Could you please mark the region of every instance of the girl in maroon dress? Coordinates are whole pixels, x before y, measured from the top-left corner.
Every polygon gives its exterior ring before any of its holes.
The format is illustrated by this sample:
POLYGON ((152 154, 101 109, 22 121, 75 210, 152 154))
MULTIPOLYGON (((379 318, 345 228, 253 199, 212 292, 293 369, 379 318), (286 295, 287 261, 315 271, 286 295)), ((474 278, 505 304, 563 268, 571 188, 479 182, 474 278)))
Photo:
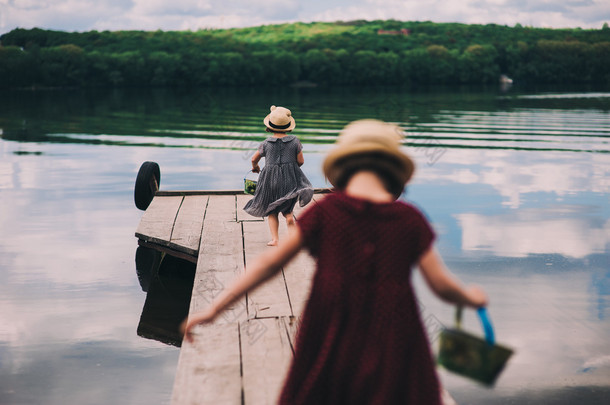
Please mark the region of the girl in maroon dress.
POLYGON ((326 157, 323 167, 325 175, 337 190, 312 206, 297 221, 297 230, 283 243, 259 257, 237 281, 220 295, 215 303, 206 311, 190 316, 185 325, 186 338, 190 341, 189 331, 197 324, 213 321, 220 312, 245 293, 271 277, 305 246, 318 261, 309 299, 303 314, 292 364, 279 400, 280 404, 441 404, 440 389, 432 356, 411 283, 411 268, 418 266, 431 290, 447 302, 475 307, 487 306, 487 298, 483 290, 476 286, 465 288, 449 273, 433 246, 434 233, 425 217, 413 205, 396 201, 414 171, 414 163, 400 149, 401 132, 398 127, 377 120, 361 120, 349 124, 340 134, 335 147, 326 157))

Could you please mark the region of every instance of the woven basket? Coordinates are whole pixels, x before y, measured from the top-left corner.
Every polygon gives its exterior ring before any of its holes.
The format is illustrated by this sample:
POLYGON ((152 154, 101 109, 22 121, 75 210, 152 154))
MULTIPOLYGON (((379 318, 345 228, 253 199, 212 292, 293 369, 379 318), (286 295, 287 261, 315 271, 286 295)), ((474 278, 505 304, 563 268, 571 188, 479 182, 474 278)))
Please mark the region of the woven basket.
POLYGON ((456 327, 452 329, 445 329, 441 332, 439 342, 439 353, 437 362, 449 371, 472 379, 488 386, 492 386, 514 351, 504 346, 496 344, 491 323, 484 308, 479 308, 478 313, 485 332, 485 340, 461 330, 461 307, 456 309, 456 327))
POLYGON ((250 177, 248 176, 253 177, 255 176, 250 176, 250 174, 254 175, 256 174, 251 171, 249 172, 248 172, 244 178, 244 192, 247 194, 254 195, 256 190, 257 182, 258 175, 256 175, 256 178, 248 178, 250 177))

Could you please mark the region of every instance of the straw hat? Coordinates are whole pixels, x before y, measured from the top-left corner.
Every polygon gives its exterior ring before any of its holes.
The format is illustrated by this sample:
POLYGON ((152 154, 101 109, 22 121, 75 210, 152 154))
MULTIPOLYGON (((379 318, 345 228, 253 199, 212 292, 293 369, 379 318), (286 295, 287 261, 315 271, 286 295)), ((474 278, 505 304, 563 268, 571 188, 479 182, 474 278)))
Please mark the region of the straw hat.
POLYGON ((294 118, 293 118, 289 109, 283 107, 272 105, 270 108, 270 113, 265 117, 263 121, 265 126, 269 129, 274 132, 286 132, 291 131, 295 128, 296 124, 294 118))
POLYGON ((388 159, 381 159, 379 166, 390 166, 395 167, 391 171, 393 177, 402 185, 408 182, 414 171, 414 162, 404 153, 400 150, 402 131, 398 126, 377 120, 366 119, 352 122, 341 131, 334 147, 327 155, 323 163, 323 171, 327 179, 336 187, 336 182, 343 176, 343 167, 348 160, 353 160, 352 158, 370 155, 382 155, 388 159))

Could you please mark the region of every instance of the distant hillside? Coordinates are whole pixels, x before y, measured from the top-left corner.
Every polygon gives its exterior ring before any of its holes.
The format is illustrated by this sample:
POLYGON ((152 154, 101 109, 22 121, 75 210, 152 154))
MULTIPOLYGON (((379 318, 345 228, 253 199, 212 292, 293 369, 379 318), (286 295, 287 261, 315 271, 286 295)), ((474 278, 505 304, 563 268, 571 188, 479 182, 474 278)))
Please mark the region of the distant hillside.
POLYGON ((610 29, 591 30, 573 29, 546 29, 517 26, 471 25, 451 23, 389 21, 359 21, 328 23, 298 23, 233 29, 174 32, 116 31, 73 33, 35 29, 16 29, 0 37, 0 86, 192 86, 289 84, 300 81, 329 85, 390 84, 399 85, 483 83, 496 82, 500 74, 506 74, 518 81, 553 83, 610 82, 610 29))

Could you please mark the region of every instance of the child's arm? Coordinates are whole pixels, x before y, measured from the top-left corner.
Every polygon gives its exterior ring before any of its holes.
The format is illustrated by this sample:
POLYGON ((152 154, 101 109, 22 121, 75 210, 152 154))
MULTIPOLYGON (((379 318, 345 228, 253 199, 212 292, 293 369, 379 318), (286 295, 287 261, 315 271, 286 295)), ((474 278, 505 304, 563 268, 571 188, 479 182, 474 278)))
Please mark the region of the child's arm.
POLYGON ((260 168, 258 164, 258 163, 262 157, 260 154, 261 153, 257 150, 254 154, 251 159, 252 165, 252 172, 257 173, 261 172, 260 171, 260 168))
POLYGON ((302 166, 304 163, 304 158, 302 150, 301 152, 299 152, 297 156, 297 160, 298 166, 302 166))
POLYGON ((297 226, 287 239, 276 248, 270 249, 262 254, 246 269, 245 273, 234 282, 231 286, 220 293, 215 301, 207 310, 190 315, 181 326, 181 330, 185 335, 188 341, 192 341, 193 339, 190 333, 193 327, 199 324, 212 322, 221 312, 246 293, 246 292, 255 288, 274 275, 297 254, 303 243, 302 235, 297 226))
POLYGON ((420 269, 428 285, 439 298, 452 303, 474 307, 482 307, 487 306, 488 300, 484 291, 479 286, 471 286, 465 289, 458 281, 448 270, 444 264, 440 256, 432 246, 422 256, 419 262, 420 269))

